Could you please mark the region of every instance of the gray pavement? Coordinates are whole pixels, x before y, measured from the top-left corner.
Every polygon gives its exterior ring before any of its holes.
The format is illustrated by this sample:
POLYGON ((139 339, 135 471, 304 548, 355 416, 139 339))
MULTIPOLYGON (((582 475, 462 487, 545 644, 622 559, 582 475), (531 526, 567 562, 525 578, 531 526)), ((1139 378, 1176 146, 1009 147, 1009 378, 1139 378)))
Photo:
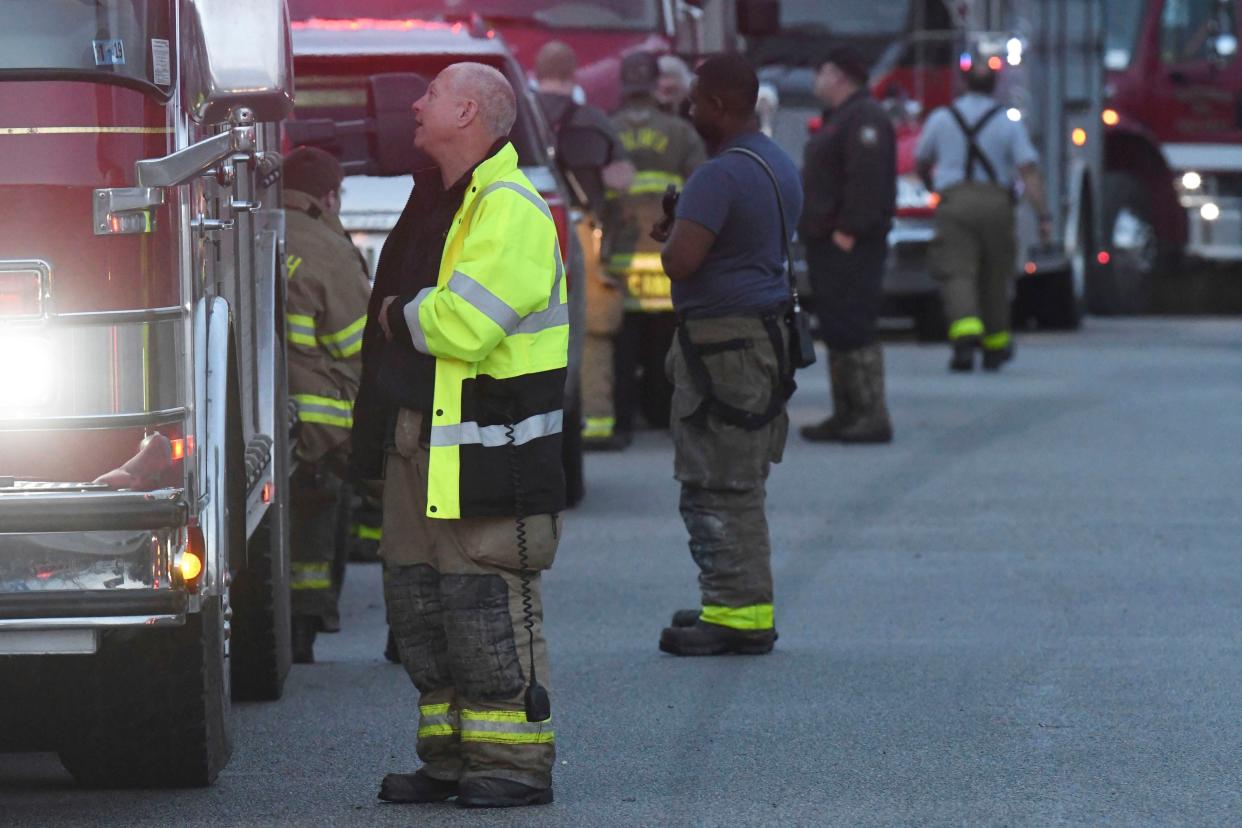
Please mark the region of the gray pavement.
MULTIPOLYGON (((588 501, 570 516, 558 563, 546 580, 547 628, 552 647, 559 754, 554 806, 515 812, 467 813, 448 806, 390 806, 373 798, 383 772, 414 768, 415 695, 403 672, 381 660, 384 632, 376 566, 351 566, 341 635, 320 638, 318 665, 295 668, 282 703, 238 707, 235 758, 212 790, 170 792, 79 792, 51 756, 0 756, 0 824, 729 826, 908 825, 1225 825, 1242 823, 1242 509, 1238 508, 1242 436, 1242 326, 1233 320, 1091 321, 1081 334, 1022 337, 1017 361, 1000 376, 949 376, 944 348, 895 345, 888 350, 897 443, 888 447, 831 448, 805 445, 795 435, 769 486, 781 641, 771 657, 679 660, 657 653, 657 636, 672 609, 695 605, 694 573, 678 515, 667 438, 645 433, 625 455, 590 457, 588 501)), ((805 372, 791 411, 797 425, 821 417, 828 394, 820 369, 805 372)))

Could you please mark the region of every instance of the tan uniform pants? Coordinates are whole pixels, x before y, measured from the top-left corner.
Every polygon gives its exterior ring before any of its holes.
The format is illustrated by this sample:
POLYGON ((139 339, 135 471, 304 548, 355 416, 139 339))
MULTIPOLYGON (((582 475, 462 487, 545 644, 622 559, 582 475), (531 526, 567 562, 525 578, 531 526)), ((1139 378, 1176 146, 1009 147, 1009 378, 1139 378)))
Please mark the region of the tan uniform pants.
POLYGON ((537 787, 549 787, 554 759, 553 722, 527 722, 522 701, 529 679, 532 640, 538 682, 550 687, 546 644, 543 636, 539 573, 552 565, 560 537, 560 515, 535 515, 524 519, 529 576, 530 631, 525 617, 516 519, 507 518, 432 519, 425 517, 429 449, 420 439, 422 414, 403 408, 398 417, 394 446, 386 461, 381 553, 384 563, 384 588, 389 620, 403 664, 420 693, 417 750, 427 774, 440 779, 479 777, 503 778, 537 787))
POLYGON ((935 236, 929 253, 931 273, 941 284, 951 341, 971 336, 980 338, 986 348, 1005 348, 1010 342, 1010 287, 1015 275, 1017 249, 1014 208, 1009 192, 989 184, 960 184, 946 191, 935 214, 935 236))

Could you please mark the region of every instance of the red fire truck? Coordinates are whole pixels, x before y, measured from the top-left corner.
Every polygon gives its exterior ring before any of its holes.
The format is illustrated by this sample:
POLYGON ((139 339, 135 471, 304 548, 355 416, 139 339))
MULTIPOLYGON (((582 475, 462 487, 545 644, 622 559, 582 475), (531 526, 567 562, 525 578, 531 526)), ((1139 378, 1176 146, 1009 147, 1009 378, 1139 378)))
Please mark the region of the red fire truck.
POLYGON ((290 4, 297 18, 332 18, 344 15, 360 18, 409 18, 467 22, 476 15, 502 34, 513 55, 527 72, 531 72, 537 51, 550 40, 562 40, 575 48, 579 61, 578 79, 588 102, 610 113, 620 104, 620 61, 623 55, 636 50, 692 56, 736 50, 739 35, 766 33, 775 26, 778 0, 598 0, 589 3, 578 0, 391 0, 295 0, 290 4))
POLYGON ((231 756, 230 698, 271 699, 280 696, 289 663, 287 481, 291 422, 284 391, 282 214, 278 188, 277 124, 292 108, 290 37, 284 0, 6 0, 0 39, 0 560, 0 750, 56 750, 73 777, 88 785, 209 785, 231 756))
POLYGON ((1104 233, 1100 252, 1111 261, 1090 287, 1088 297, 1092 310, 1109 313, 1137 312, 1148 308, 1154 280, 1171 276, 1184 256, 1220 262, 1242 262, 1242 63, 1238 55, 1239 0, 1105 0, 1109 14, 1104 59, 1107 75, 1104 117, 1105 128, 1104 233))

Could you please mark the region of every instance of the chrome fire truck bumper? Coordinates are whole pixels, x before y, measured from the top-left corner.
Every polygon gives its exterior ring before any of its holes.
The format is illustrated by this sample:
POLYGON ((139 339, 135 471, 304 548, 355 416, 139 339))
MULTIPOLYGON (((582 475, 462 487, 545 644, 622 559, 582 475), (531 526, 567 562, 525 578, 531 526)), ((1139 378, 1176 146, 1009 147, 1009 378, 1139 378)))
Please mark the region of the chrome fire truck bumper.
POLYGON ((1242 261, 1242 198, 1205 195, 1182 194, 1181 203, 1187 214, 1188 235, 1186 252, 1189 256, 1218 261, 1242 261))
POLYGON ((180 490, 170 489, 142 493, 101 491, 86 487, 45 487, 0 480, 0 655, 94 652, 100 630, 121 627, 183 624, 195 598, 178 582, 175 563, 185 544, 188 510, 180 490))

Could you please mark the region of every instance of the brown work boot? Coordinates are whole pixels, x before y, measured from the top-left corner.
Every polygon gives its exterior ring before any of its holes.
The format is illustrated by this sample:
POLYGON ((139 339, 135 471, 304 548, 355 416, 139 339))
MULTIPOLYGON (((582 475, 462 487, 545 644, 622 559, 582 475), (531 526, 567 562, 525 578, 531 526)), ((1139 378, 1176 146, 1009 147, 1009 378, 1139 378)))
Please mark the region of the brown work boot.
POLYGON ((880 345, 874 344, 847 353, 846 385, 853 417, 851 422, 839 429, 835 441, 856 444, 880 444, 892 442, 893 431, 886 403, 883 353, 880 345))
POLYGON ((847 359, 844 353, 830 350, 828 362, 828 370, 832 400, 833 412, 829 418, 815 425, 803 427, 800 431, 801 437, 812 442, 830 442, 836 440, 842 428, 850 424, 854 416, 847 391, 846 367, 847 359))
POLYGON ((487 808, 516 807, 549 804, 553 802, 553 792, 551 787, 538 788, 511 780, 491 777, 474 777, 462 781, 458 788, 457 803, 460 808, 487 808))
POLYGON ((423 804, 445 801, 458 795, 459 783, 455 780, 442 780, 429 776, 421 769, 413 773, 405 774, 394 773, 386 775, 382 781, 378 797, 385 802, 423 804))
POLYGON ((667 627, 662 631, 658 648, 664 652, 679 656, 701 656, 731 654, 758 655, 770 653, 776 640, 775 630, 739 630, 705 622, 700 619, 694 625, 686 627, 667 627))

